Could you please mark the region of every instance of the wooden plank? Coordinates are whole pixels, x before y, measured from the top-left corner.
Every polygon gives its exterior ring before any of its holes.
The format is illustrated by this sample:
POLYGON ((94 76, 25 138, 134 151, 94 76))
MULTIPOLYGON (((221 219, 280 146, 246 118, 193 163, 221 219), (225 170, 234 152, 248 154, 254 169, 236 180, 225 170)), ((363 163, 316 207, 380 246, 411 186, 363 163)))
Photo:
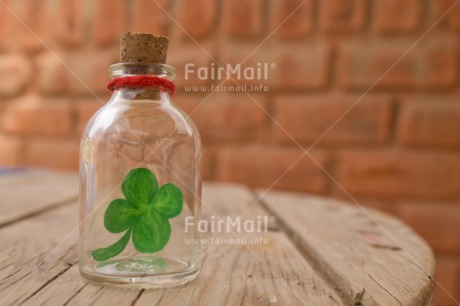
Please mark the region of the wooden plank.
POLYGON ((64 302, 68 305, 134 305, 138 306, 147 305, 183 305, 186 300, 188 305, 265 305, 269 304, 288 305, 343 305, 337 295, 324 285, 323 281, 319 279, 286 237, 280 233, 269 233, 264 237, 271 242, 268 246, 247 248, 241 245, 210 246, 206 251, 201 275, 194 281, 184 286, 160 290, 149 290, 145 291, 116 289, 89 284, 85 285, 78 277, 76 267, 71 269, 64 274, 31 299, 24 305, 37 305, 45 302, 51 305, 60 305, 64 302))
POLYGON ((35 214, 43 210, 58 206, 76 200, 78 196, 78 177, 75 173, 57 172, 51 172, 40 170, 31 170, 29 171, 22 171, 15 173, 0 175, 0 227, 12 223, 16 221, 35 214))
POLYGON ((371 209, 361 209, 336 200, 291 193, 271 192, 262 196, 265 207, 278 218, 282 228, 288 233, 316 269, 320 273, 337 289, 347 304, 380 305, 427 305, 433 293, 434 283, 433 278, 435 265, 432 250, 416 233, 397 219, 371 209))
POLYGON ((270 231, 275 231, 279 228, 275 218, 264 209, 261 206, 255 194, 247 188, 239 184, 233 184, 213 182, 206 182, 203 186, 203 211, 202 218, 209 219, 212 215, 216 218, 221 218, 241 216, 243 220, 255 220, 267 218, 267 226, 270 231), (238 201, 235 201, 234 195, 237 196, 238 201))
MULTIPOLYGON (((188 305, 259 305, 263 304, 298 305, 343 305, 336 293, 330 290, 284 234, 279 231, 253 234, 215 233, 206 233, 203 237, 219 239, 246 238, 264 238, 268 240, 267 244, 252 245, 248 246, 227 244, 221 245, 208 244, 204 246, 204 260, 202 272, 196 280, 184 286, 160 290, 121 290, 87 284, 79 278, 76 266, 70 265, 52 280, 41 281, 35 278, 29 281, 36 282, 37 286, 27 285, 25 289, 15 288, 28 293, 17 297, 27 305, 47 304, 52 305, 151 305, 156 303, 160 305, 183 305, 186 300, 188 305)), ((203 215, 209 218, 214 214, 224 218, 228 215, 236 216, 247 208, 247 203, 254 201, 254 196, 249 190, 235 186, 227 189, 223 186, 211 186, 205 185, 203 199, 209 206, 203 208, 203 215)), ((47 212, 50 228, 47 232, 55 239, 69 228, 56 231, 60 219, 70 222, 68 217, 56 219, 58 211, 47 212)), ((27 220, 16 226, 23 226, 15 231, 24 231, 23 227, 27 220)), ((44 219, 40 215, 33 219, 44 219)), ((72 214, 69 210, 62 213, 72 214)))
MULTIPOLYGON (((262 236, 269 241, 268 245, 251 246, 237 245, 212 245, 207 248, 203 267, 200 276, 193 282, 186 286, 160 291, 145 291, 137 301, 136 306, 150 305, 161 302, 162 305, 183 305, 186 300, 188 305, 319 305, 343 305, 337 294, 328 288, 324 282, 305 261, 286 236, 278 232, 270 232, 262 236)), ((224 235, 224 239, 232 236, 224 235)))
POLYGON ((106 287, 90 284, 81 278, 78 268, 78 265, 74 265, 62 275, 40 291, 25 303, 21 306, 50 305, 81 305, 85 306, 90 305, 132 305, 142 291, 143 290, 129 290, 106 287))
MULTIPOLYGON (((329 289, 324 282, 309 265, 284 234, 279 232, 262 233, 244 234, 230 233, 226 234, 210 233, 203 237, 209 239, 233 239, 238 238, 257 239, 261 237, 268 240, 269 244, 249 245, 225 245, 207 244, 205 250, 205 256, 201 275, 193 282, 186 286, 160 291, 145 291, 136 302, 136 306, 151 305, 157 303, 168 305, 183 305, 185 301, 191 305, 342 305, 341 301, 334 291, 329 289)), ((220 184, 213 183, 205 186, 203 192, 203 217, 208 220, 211 216, 229 217, 233 218, 242 214, 255 200, 254 195, 246 188, 241 186, 220 184)), ((260 208, 253 207, 245 216, 248 220, 257 218, 258 214, 263 215, 268 215, 266 211, 260 208)))
POLYGON ((76 263, 77 259, 75 247, 78 233, 76 203, 49 211, 10 225, 0 229, 1 244, 0 253, 0 305, 17 305, 25 301, 53 281, 76 263))

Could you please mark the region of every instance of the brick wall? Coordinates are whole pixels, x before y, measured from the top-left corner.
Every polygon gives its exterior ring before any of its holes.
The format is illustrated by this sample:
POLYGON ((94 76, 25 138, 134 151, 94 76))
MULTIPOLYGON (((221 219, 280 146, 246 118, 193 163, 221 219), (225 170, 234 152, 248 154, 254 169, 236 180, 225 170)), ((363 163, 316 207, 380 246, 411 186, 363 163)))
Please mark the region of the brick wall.
MULTIPOLYGON (((125 31, 146 31, 171 36, 169 63, 178 67, 178 104, 191 114, 201 131, 204 144, 204 179, 238 182, 256 187, 270 187, 333 196, 349 200, 350 195, 363 204, 373 206, 398 215, 425 237, 437 253, 439 281, 456 299, 460 299, 460 97, 459 78, 460 4, 453 7, 455 0, 269 0, 147 0, 125 1, 37 0, 32 3, 25 0, 4 0, 0 7, 0 164, 50 167, 64 169, 77 169, 79 136, 87 120, 110 96, 105 89, 108 65, 118 60, 118 35, 125 31), (243 62, 247 67, 263 61, 275 65, 266 81, 240 80, 244 85, 268 85, 269 92, 231 93, 186 92, 186 85, 219 85, 217 80, 184 79, 184 65, 209 66, 213 61, 222 64, 243 62), (306 155, 300 147, 308 150, 306 155)), ((438 290, 438 305, 456 305, 442 290, 438 290)))

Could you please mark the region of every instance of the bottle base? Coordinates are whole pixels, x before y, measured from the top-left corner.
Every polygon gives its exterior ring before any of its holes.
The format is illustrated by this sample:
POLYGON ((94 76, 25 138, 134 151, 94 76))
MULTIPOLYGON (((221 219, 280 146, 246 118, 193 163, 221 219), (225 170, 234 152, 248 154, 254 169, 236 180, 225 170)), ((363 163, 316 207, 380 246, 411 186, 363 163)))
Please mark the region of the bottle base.
POLYGON ((95 265, 93 271, 86 271, 80 268, 80 273, 84 279, 95 284, 125 288, 140 289, 149 289, 173 287, 185 284, 196 278, 199 273, 199 267, 192 269, 187 263, 177 259, 153 257, 138 257, 122 260, 116 260, 103 263, 99 263, 95 265))

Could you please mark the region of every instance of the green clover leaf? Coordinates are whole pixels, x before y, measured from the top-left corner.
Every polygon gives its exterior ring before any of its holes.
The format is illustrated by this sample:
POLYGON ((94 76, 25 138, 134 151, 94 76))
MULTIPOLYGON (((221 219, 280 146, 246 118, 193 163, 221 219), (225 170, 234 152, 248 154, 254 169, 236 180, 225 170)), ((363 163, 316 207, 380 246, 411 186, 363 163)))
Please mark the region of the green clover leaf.
POLYGON ((153 253, 162 249, 168 241, 171 233, 171 228, 168 219, 159 213, 155 213, 155 209, 148 209, 145 214, 141 215, 133 227, 133 244, 138 251, 144 253, 153 253))
POLYGON ((137 168, 130 171, 122 183, 122 191, 126 199, 116 199, 111 202, 105 211, 104 220, 104 225, 107 230, 112 233, 117 233, 126 232, 119 240, 110 246, 91 251, 93 258, 97 261, 103 261, 111 258, 121 253, 125 248, 129 241, 131 234, 133 244, 136 250, 142 253, 152 253, 157 252, 164 248, 168 242, 171 234, 171 227, 168 219, 176 217, 181 213, 183 205, 183 196, 181 190, 174 184, 168 183, 158 188, 158 183, 155 174, 148 169, 144 168, 137 168))

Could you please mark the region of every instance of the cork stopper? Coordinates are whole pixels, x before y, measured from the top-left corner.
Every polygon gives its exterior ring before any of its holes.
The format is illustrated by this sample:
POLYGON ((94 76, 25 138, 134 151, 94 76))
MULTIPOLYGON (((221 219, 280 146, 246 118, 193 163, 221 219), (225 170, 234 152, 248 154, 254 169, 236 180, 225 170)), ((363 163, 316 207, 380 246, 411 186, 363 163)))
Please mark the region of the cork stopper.
POLYGON ((156 64, 154 63, 164 64, 166 61, 169 39, 163 36, 159 36, 147 33, 138 33, 128 32, 121 35, 120 40, 120 58, 122 63, 133 62, 144 64, 156 64))

